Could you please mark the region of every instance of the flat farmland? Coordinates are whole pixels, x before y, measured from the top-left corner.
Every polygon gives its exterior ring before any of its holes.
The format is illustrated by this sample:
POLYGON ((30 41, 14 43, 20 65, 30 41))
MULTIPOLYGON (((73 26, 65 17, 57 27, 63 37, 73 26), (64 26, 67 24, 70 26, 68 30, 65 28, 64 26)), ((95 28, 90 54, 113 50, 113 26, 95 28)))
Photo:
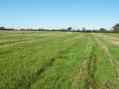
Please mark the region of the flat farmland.
POLYGON ((42 31, 38 32, 26 31, 1 31, 0 34, 0 89, 119 89, 119 34, 117 33, 90 33, 70 32, 48 32, 42 31))

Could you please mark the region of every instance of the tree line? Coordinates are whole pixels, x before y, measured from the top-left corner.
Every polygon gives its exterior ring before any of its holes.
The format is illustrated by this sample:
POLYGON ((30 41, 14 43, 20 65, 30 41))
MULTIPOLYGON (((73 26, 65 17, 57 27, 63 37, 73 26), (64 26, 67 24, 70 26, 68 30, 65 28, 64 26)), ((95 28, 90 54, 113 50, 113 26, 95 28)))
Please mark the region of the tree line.
POLYGON ((22 27, 22 29, 8 28, 4 27, 0 27, 0 30, 7 31, 57 31, 70 32, 119 32, 119 23, 115 25, 114 25, 111 30, 105 29, 107 28, 93 29, 88 29, 84 28, 80 29, 74 29, 71 27, 66 28, 68 29, 23 29, 22 27))

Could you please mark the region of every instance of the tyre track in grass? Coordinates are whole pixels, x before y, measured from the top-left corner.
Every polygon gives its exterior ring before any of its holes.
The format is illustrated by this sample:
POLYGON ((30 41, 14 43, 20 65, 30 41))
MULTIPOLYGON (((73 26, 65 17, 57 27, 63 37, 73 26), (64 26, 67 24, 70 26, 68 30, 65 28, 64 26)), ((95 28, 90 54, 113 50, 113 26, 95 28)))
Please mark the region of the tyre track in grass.
MULTIPOLYGON (((79 67, 79 73, 76 74, 74 79, 75 81, 73 84, 73 89, 100 89, 100 85, 99 87, 98 82, 96 78, 97 64, 97 59, 98 61, 97 56, 95 52, 96 52, 96 45, 93 43, 92 43, 89 41, 85 50, 83 54, 82 52, 82 57, 80 58, 84 60, 81 60, 81 63, 79 67)), ((92 39, 90 36, 91 40, 92 40, 92 39)))
POLYGON ((82 89, 101 89, 99 87, 95 76, 97 68, 97 58, 95 52, 94 54, 95 49, 96 48, 92 47, 92 50, 89 56, 89 58, 88 56, 85 60, 87 61, 84 61, 83 65, 80 65, 84 67, 83 68, 79 70, 83 71, 81 75, 79 76, 82 78, 83 75, 85 77, 83 78, 85 79, 80 79, 84 81, 83 83, 84 83, 82 87, 82 89))
POLYGON ((96 77, 97 65, 97 61, 98 59, 96 53, 96 46, 95 44, 92 48, 92 50, 89 57, 87 65, 87 71, 88 69, 87 76, 88 76, 86 80, 86 86, 85 84, 86 88, 87 89, 100 89, 100 85, 99 87, 98 82, 96 77))
MULTIPOLYGON (((94 36, 92 36, 96 39, 95 40, 100 47, 101 47, 102 51, 106 53, 109 59, 108 60, 112 66, 114 66, 112 56, 110 52, 109 51, 108 47, 98 38, 94 36)), ((93 35, 95 35, 94 33, 93 35)))
MULTIPOLYGON (((116 72, 112 74, 114 74, 113 77, 114 75, 114 80, 118 82, 119 82, 119 68, 118 70, 119 66, 119 62, 113 59, 113 58, 109 50, 109 48, 105 45, 106 44, 102 42, 101 39, 100 40, 97 36, 96 38, 96 34, 92 33, 92 35, 95 39, 95 40, 104 53, 107 55, 108 59, 107 59, 111 65, 112 67, 115 71, 116 72)), ((113 89, 114 86, 111 86, 113 81, 110 81, 110 80, 106 82, 105 87, 107 87, 103 89, 113 89)), ((103 37, 103 39, 104 39, 104 38, 103 37)))
MULTIPOLYGON (((75 71, 77 72, 75 73, 74 71, 74 75, 72 76, 74 76, 72 85, 72 89, 79 89, 80 80, 81 82, 83 80, 85 76, 84 76, 86 73, 86 69, 87 59, 87 55, 89 55, 91 47, 90 43, 89 42, 90 41, 86 41, 88 42, 83 52, 80 59, 81 61, 79 65, 79 69, 75 71), (83 59, 83 60, 82 61, 82 59, 83 59)), ((89 40, 89 39, 88 38, 88 40, 89 40)))
MULTIPOLYGON (((54 63, 56 63, 57 63, 60 65, 58 65, 56 66, 56 65, 51 67, 49 70, 45 71, 44 75, 45 74, 44 76, 43 74, 41 79, 39 78, 40 81, 37 81, 36 84, 33 84, 32 89, 44 89, 42 88, 48 89, 63 89, 63 87, 64 83, 67 83, 65 81, 69 80, 70 79, 65 80, 63 77, 65 76, 62 74, 59 73, 61 72, 67 72, 65 71, 66 65, 68 68, 67 63, 68 62, 72 61, 71 62, 71 66, 73 62, 74 65, 75 63, 76 65, 78 60, 76 59, 73 60, 68 57, 69 59, 69 61, 66 57, 66 61, 64 57, 66 56, 64 55, 67 55, 73 52, 74 52, 73 54, 75 54, 71 56, 71 57, 75 55, 76 57, 76 54, 79 55, 76 53, 75 52, 78 52, 76 51, 77 47, 81 47, 77 44, 80 43, 77 39, 77 42, 75 39, 76 42, 71 48, 66 50, 66 52, 64 51, 62 56, 59 56, 59 58, 57 57, 56 59, 64 59, 62 61, 65 60, 64 62, 60 64, 57 62, 59 62, 59 60, 54 63), (56 74, 58 75, 54 76, 53 80, 50 81, 53 82, 49 84, 51 84, 51 86, 49 85, 47 86, 47 84, 50 79, 52 79, 53 75, 52 77, 47 75, 49 73, 50 74, 48 71, 52 70, 52 68, 54 73, 51 73, 51 75, 58 73, 56 74), (56 67, 60 67, 59 68, 61 68, 61 70, 59 69, 59 72, 56 67), (59 83, 61 82, 62 82, 60 86, 59 83), (48 87, 47 88, 43 87, 46 86, 48 87), (45 81, 46 82, 41 82, 41 81, 45 81), (58 86, 59 84, 59 88, 58 86), (39 82, 41 83, 38 83, 39 82)), ((71 89, 69 86, 64 87, 67 89, 69 88, 70 89, 71 89), (69 87, 67 88, 65 87, 69 87)), ((69 76, 71 74, 69 73, 68 75, 68 73, 65 75, 69 76)), ((73 67, 75 67, 72 69, 76 70, 74 68, 76 67, 72 66, 73 67)), ((79 39, 82 40, 82 38, 79 39)), ((71 67, 70 65, 69 67, 71 67)), ((84 41, 83 42, 84 44, 84 41)))
MULTIPOLYGON (((106 53, 108 57, 108 60, 114 69, 115 69, 115 65, 116 67, 115 63, 119 63, 115 60, 117 62, 114 62, 114 60, 109 50, 109 49, 99 38, 95 37, 94 37, 99 46, 101 47, 102 51, 106 53)), ((96 35, 94 34, 93 34, 94 36, 96 35)), ((105 40, 104 37, 103 39, 105 40)))
MULTIPOLYGON (((62 58, 63 58, 64 52, 71 49, 73 47, 78 43, 76 41, 72 43, 68 46, 70 47, 66 47, 65 49, 59 50, 59 53, 54 57, 52 57, 50 63, 45 65, 46 66, 37 71, 35 75, 36 75, 36 76, 29 85, 27 89, 31 89, 31 86, 36 82, 37 82, 38 79, 37 78, 43 74, 43 73, 49 69, 49 67, 53 66, 53 65, 57 59, 62 58)), ((79 39, 83 38, 81 37, 83 36, 76 36, 76 37, 66 40, 63 41, 67 43, 69 41, 73 41, 79 39)), ((56 78, 59 79, 59 77, 56 78)))
MULTIPOLYGON (((74 43, 69 44, 69 46, 64 49, 59 50, 59 53, 55 56, 53 56, 50 60, 49 58, 50 61, 48 63, 44 64, 44 66, 36 71, 37 72, 33 73, 29 81, 28 83, 27 81, 27 85, 26 83, 25 87, 23 83, 23 81, 21 78, 22 81, 18 81, 17 85, 16 86, 17 89, 18 87, 22 86, 26 89, 31 89, 31 85, 35 83, 38 79, 38 77, 44 73, 46 71, 52 66, 53 66, 53 65, 56 60, 57 59, 62 57, 64 51, 66 51, 70 49, 72 48, 70 47, 74 47, 72 46, 76 44, 76 42, 72 42, 74 43)), ((77 37, 72 38, 69 40, 65 40, 66 43, 70 41, 73 41, 77 39, 80 39, 80 36, 75 36, 77 37)), ((24 76, 23 77, 24 79, 24 76)))

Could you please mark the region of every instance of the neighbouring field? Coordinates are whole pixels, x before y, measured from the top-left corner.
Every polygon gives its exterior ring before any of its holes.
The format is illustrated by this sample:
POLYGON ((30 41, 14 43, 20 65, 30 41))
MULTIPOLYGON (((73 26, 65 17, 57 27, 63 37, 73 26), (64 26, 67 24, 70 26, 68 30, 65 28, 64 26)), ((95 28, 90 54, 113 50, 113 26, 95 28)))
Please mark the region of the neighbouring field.
POLYGON ((115 33, 93 33, 63 32, 34 32, 28 31, 30 32, 14 31, 1 31, 0 34, 0 89, 119 89, 119 34, 115 33))

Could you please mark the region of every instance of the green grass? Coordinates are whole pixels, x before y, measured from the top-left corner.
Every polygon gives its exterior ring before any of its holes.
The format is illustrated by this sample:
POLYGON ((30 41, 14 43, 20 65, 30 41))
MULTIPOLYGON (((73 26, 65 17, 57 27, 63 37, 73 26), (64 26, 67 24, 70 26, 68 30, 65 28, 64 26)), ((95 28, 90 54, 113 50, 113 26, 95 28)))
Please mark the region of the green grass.
POLYGON ((33 31, 25 32, 18 32, 20 31, 9 32, 5 31, 7 32, 0 32, 0 89, 119 89, 119 70, 118 72, 119 64, 119 55, 118 57, 119 51, 119 47, 117 43, 115 45, 114 40, 118 41, 117 39, 119 38, 118 34, 110 33, 86 33, 58 32, 31 32, 33 31))

